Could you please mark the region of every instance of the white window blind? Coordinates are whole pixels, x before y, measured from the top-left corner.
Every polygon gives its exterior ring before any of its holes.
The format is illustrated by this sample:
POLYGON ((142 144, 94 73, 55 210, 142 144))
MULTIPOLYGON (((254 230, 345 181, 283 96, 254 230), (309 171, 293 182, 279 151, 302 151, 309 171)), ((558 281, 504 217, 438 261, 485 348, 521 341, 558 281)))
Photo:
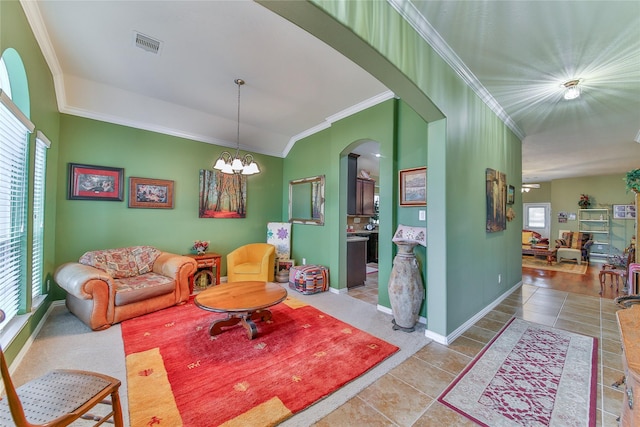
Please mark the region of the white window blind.
POLYGON ((51 144, 50 142, 42 132, 38 131, 36 133, 35 156, 33 186, 33 220, 32 265, 32 298, 34 299, 42 294, 43 274, 44 230, 44 211, 47 150, 51 144))
POLYGON ((28 194, 27 182, 28 136, 34 130, 34 126, 1 89, 0 92, 0 308, 5 311, 6 317, 5 322, 9 321, 18 313, 26 284, 26 211, 28 194))

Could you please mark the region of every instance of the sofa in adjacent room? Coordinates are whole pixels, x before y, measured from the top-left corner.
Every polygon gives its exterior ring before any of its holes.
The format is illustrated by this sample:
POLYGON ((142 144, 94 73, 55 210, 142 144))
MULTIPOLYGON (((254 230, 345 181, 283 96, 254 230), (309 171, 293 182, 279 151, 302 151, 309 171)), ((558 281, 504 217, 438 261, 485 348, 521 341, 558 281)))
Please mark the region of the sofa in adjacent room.
POLYGON ((190 297, 189 277, 195 273, 198 263, 192 258, 161 251, 151 246, 133 246, 123 248, 91 251, 86 253, 76 262, 65 263, 56 270, 54 280, 67 292, 66 307, 93 330, 101 330, 128 319, 185 302, 190 297))

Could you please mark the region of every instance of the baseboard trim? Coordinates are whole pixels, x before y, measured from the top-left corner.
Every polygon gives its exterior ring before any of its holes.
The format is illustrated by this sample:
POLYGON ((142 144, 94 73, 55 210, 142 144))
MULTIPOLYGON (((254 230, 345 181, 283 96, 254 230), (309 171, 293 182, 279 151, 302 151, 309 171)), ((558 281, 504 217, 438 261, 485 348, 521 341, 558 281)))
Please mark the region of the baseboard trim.
POLYGON ((446 336, 436 333, 427 329, 425 332, 425 336, 441 344, 448 346, 479 320, 492 310, 511 294, 522 286, 522 281, 521 281, 508 290, 493 302, 468 320, 450 334, 446 336))

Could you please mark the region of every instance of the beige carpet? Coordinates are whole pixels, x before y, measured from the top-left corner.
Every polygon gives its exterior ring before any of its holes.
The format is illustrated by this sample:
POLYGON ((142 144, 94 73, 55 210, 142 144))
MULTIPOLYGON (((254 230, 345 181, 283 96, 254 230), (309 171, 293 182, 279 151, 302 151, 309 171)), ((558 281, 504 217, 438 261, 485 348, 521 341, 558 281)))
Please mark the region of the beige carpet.
POLYGON ((587 270, 588 266, 586 262, 582 262, 580 266, 573 260, 564 260, 560 262, 553 261, 552 265, 548 265, 546 257, 522 256, 522 266, 528 268, 563 272, 577 274, 585 274, 587 270))

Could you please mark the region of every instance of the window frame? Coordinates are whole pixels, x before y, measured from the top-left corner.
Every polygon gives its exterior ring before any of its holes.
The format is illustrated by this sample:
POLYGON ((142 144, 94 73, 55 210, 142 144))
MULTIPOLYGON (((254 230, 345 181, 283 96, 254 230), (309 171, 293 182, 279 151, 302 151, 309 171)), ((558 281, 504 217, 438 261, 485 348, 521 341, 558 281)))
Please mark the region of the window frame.
POLYGON ((29 136, 35 129, 33 123, 25 116, 4 91, 0 88, 0 249, 0 307, 5 311, 6 317, 0 326, 3 327, 19 314, 26 310, 27 298, 26 270, 27 266, 27 240, 29 185, 28 172, 29 164, 29 136))
POLYGON ((43 293, 44 228, 45 210, 46 182, 47 150, 51 147, 51 142, 41 131, 37 131, 35 142, 33 184, 32 213, 33 221, 32 235, 31 278, 31 296, 34 303, 43 293))

